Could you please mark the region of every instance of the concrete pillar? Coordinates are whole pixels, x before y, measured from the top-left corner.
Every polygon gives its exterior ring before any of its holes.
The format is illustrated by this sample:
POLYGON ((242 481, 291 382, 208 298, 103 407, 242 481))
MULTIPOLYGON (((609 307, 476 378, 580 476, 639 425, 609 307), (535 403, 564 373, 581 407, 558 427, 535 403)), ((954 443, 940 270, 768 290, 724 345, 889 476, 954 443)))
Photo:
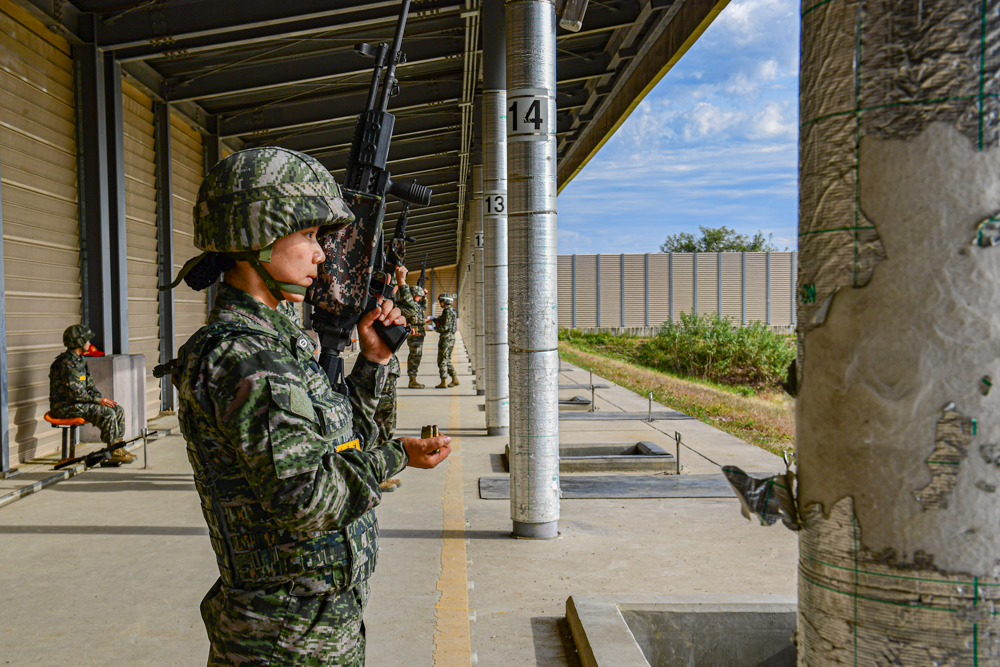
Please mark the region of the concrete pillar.
POLYGON ((483 23, 491 28, 483 32, 483 51, 484 86, 482 119, 483 135, 483 208, 485 251, 485 361, 486 419, 488 435, 508 435, 510 419, 508 325, 507 149, 506 140, 506 56, 504 0, 485 0, 482 9, 483 23))
POLYGON ((510 442, 511 512, 514 536, 527 538, 553 538, 558 535, 559 499, 558 400, 558 339, 556 227, 556 14, 553 0, 508 0, 506 5, 509 268, 510 323, 509 328, 511 409, 510 442))
MULTIPOLYGON (((473 311, 475 315, 474 328, 476 391, 477 395, 485 395, 485 295, 483 205, 483 189, 482 166, 481 162, 472 165, 472 188, 473 196, 470 211, 473 233, 473 311)), ((477 157, 481 160, 481 154, 477 157)))
POLYGON ((802 16, 798 337, 800 377, 797 416, 798 505, 803 527, 800 534, 798 656, 799 665, 996 665, 1000 659, 1000 618, 995 611, 1000 592, 1000 467, 1000 394, 990 388, 1000 372, 996 343, 1000 329, 1000 249, 993 247, 1000 208, 996 37, 1000 24, 996 4, 957 0, 913 5, 835 0, 806 7, 802 16))

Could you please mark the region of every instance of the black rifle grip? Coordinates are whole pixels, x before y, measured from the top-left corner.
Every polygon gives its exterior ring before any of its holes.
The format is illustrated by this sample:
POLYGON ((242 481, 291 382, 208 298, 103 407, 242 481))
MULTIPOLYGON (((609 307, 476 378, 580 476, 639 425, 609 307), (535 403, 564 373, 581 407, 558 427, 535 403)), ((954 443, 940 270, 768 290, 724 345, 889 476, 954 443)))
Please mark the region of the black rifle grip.
POLYGON ((398 350, 410 335, 411 329, 408 325, 394 325, 386 326, 379 321, 375 321, 372 326, 376 332, 383 341, 390 349, 394 353, 398 350))

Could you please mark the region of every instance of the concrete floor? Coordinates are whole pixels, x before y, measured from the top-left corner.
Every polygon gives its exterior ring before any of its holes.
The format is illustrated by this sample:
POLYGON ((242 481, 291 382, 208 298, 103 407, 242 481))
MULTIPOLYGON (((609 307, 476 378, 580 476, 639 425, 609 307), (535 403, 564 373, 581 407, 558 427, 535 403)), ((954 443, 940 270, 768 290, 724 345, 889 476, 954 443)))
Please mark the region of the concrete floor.
MULTIPOLYGON (((563 500, 558 541, 522 541, 510 539, 509 502, 478 499, 478 477, 498 474, 506 437, 486 437, 484 418, 461 343, 455 353, 462 386, 436 391, 436 335, 431 333, 426 344, 421 379, 429 388, 400 390, 398 435, 418 435, 421 424, 435 423, 454 437, 451 459, 434 471, 405 470, 401 489, 385 496, 378 512, 382 535, 380 558, 366 619, 369 666, 527 665, 566 666, 578 664, 564 619, 568 596, 724 593, 795 595, 796 536, 779 525, 767 529, 742 519, 737 499, 563 500)), ((151 468, 95 469, 0 509, 0 660, 9 665, 204 665, 208 646, 197 605, 217 575, 181 438, 172 436, 150 443, 151 468)), ((685 474, 716 473, 720 464, 734 463, 752 472, 781 471, 780 459, 697 421, 562 422, 563 443, 652 440, 672 453, 674 429, 683 433, 682 467, 685 474)), ((646 412, 647 400, 619 387, 598 391, 598 409, 646 412)), ((559 382, 588 382, 587 372, 564 366, 559 382)), ((575 390, 560 392, 564 399, 587 392, 575 390)))

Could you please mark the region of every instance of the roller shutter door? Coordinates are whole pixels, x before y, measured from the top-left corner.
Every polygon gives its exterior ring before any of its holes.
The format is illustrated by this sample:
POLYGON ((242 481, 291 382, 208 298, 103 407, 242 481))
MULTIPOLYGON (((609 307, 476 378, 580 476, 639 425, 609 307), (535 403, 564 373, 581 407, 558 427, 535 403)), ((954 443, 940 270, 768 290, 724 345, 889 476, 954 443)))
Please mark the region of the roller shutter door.
POLYGON ((645 326, 646 316, 646 261, 647 255, 641 254, 623 255, 624 267, 625 321, 622 326, 629 327, 638 327, 645 326))
POLYGON ((621 319, 621 255, 599 255, 600 283, 600 327, 617 327, 622 326, 621 319))
POLYGON ((694 253, 672 253, 673 287, 674 304, 673 311, 674 321, 681 321, 680 313, 693 313, 694 303, 694 253))
MULTIPOLYGON (((187 260, 201 252, 193 246, 193 209, 203 177, 204 165, 203 148, 201 135, 171 113, 171 141, 174 239, 174 276, 187 260)), ((195 331, 205 324, 207 317, 207 291, 196 292, 182 282, 175 290, 175 349, 179 349, 195 331)))
POLYGON ((128 307, 129 353, 145 355, 147 373, 146 388, 147 415, 155 416, 160 410, 160 381, 152 376, 152 368, 159 363, 159 316, 158 271, 154 132, 152 100, 127 83, 123 82, 123 111, 128 281, 128 307))
POLYGON ((572 265, 573 257, 569 255, 559 255, 557 259, 557 278, 558 318, 558 327, 563 328, 572 328, 572 310, 573 272, 572 265))
POLYGON ((649 254, 649 320, 650 326, 659 327, 670 320, 670 271, 671 255, 666 253, 649 254))
POLYGON ((4 261, 11 459, 12 465, 58 450, 60 433, 42 420, 48 406, 48 367, 62 350, 62 332, 67 326, 81 322, 81 302, 77 192, 77 168, 73 68, 69 44, 6 0, 0 1, 0 172, 2 178, 4 261))
POLYGON ((746 257, 747 268, 746 285, 747 323, 756 321, 767 322, 767 282, 766 253, 760 252, 747 252, 746 257))

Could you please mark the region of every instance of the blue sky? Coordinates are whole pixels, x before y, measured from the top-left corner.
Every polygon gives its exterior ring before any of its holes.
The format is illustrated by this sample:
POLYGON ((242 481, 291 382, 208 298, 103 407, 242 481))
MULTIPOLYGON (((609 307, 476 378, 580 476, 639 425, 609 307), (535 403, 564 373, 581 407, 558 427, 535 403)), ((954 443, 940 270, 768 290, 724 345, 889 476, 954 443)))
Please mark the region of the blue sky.
POLYGON ((668 235, 686 231, 697 234, 699 225, 716 227, 724 225, 751 236, 759 230, 772 234, 779 248, 796 249, 799 3, 788 0, 733 0, 702 36, 645 98, 602 149, 560 194, 558 202, 559 253, 655 253, 668 235))

